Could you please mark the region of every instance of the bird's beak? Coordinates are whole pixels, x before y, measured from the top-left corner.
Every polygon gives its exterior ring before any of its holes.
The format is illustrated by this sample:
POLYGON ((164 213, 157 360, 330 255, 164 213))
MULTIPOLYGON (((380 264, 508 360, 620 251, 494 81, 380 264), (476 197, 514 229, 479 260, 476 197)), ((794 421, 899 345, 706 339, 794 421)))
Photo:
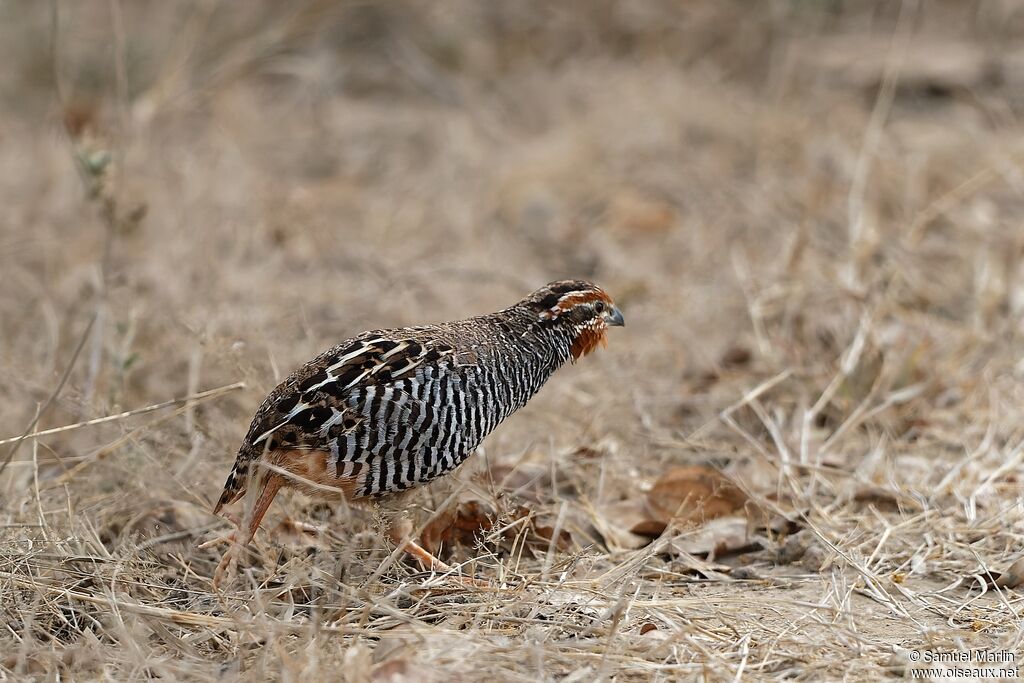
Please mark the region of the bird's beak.
POLYGON ((613 306, 606 320, 608 326, 625 326, 624 318, 618 307, 613 306))

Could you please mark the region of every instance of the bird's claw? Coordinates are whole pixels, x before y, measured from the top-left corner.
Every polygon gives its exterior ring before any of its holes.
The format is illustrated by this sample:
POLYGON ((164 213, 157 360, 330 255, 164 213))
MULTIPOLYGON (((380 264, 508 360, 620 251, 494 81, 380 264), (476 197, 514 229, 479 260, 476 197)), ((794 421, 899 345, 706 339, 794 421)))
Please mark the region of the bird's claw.
POLYGON ((470 576, 459 574, 449 575, 448 578, 464 586, 479 589, 491 589, 495 587, 490 581, 470 576))
POLYGON ((237 532, 233 530, 233 532, 215 537, 202 543, 197 546, 198 549, 206 549, 226 543, 235 543, 236 541, 237 532))
POLYGON ((488 581, 462 574, 458 567, 454 567, 442 561, 410 538, 406 538, 400 543, 403 543, 405 552, 416 560, 425 570, 433 573, 437 578, 449 580, 467 587, 490 589, 494 586, 488 581))
POLYGON ((198 545, 198 549, 205 549, 225 544, 229 545, 217 566, 211 584, 216 591, 226 576, 229 580, 233 577, 238 558, 244 547, 239 541, 241 525, 239 518, 232 514, 225 511, 224 515, 236 528, 228 533, 217 536, 198 545))
POLYGON ((234 578, 238 558, 244 546, 235 542, 225 552, 215 570, 212 580, 212 586, 214 590, 218 590, 225 577, 229 581, 234 578))

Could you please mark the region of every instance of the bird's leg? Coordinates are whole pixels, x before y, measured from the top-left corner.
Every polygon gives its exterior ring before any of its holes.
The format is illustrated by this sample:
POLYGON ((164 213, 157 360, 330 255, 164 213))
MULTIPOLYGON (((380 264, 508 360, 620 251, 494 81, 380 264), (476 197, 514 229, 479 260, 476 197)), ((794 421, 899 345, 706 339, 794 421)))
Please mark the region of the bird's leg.
POLYGON ((425 570, 441 573, 450 573, 455 571, 452 567, 436 557, 417 543, 411 536, 412 524, 407 518, 392 524, 388 530, 389 539, 397 546, 401 547, 405 552, 417 560, 425 570))
POLYGON ((228 533, 214 538, 197 545, 198 549, 203 549, 228 542, 233 542, 242 523, 238 516, 226 510, 222 510, 219 514, 231 522, 236 529, 228 533))
POLYGON ((250 543, 261 523, 274 498, 279 491, 284 482, 284 477, 277 473, 268 473, 260 485, 255 503, 247 516, 248 522, 246 532, 242 532, 242 524, 239 524, 237 518, 233 520, 236 524, 236 529, 226 536, 215 539, 201 545, 200 548, 207 547, 226 541, 231 544, 221 559, 214 573, 212 585, 216 590, 226 575, 230 578, 233 572, 239 556, 246 546, 250 543))
POLYGON ((451 579, 466 586, 478 588, 493 588, 489 582, 469 576, 462 575, 459 571, 438 558, 417 543, 412 537, 412 524, 407 518, 392 523, 387 532, 390 540, 419 562, 422 567, 426 570, 443 574, 449 574, 451 579))

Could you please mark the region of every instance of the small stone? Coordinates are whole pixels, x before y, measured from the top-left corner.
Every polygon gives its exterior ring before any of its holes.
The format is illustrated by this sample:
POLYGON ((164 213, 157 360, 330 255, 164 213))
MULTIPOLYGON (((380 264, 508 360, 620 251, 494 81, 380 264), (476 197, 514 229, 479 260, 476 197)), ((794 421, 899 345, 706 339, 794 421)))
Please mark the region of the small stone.
POLYGON ((810 546, 805 552, 799 563, 807 569, 817 572, 821 570, 827 561, 829 557, 825 550, 819 546, 810 546))
POLYGON ((787 537, 778 551, 777 560, 778 564, 791 564, 799 560, 803 557, 810 545, 810 536, 802 531, 787 537))
POLYGON ((764 577, 757 571, 751 567, 737 567, 731 570, 730 575, 733 578, 739 580, 763 580, 764 577))

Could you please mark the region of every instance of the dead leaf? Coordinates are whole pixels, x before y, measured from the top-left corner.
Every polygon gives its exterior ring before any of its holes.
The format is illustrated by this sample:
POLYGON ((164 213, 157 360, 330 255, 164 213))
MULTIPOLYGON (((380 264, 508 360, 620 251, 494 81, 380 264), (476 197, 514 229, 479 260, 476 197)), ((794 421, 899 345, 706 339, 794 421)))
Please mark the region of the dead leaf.
POLYGON ((1024 584, 1024 557, 1021 557, 995 579, 995 586, 1000 587, 1014 589, 1024 584))
POLYGON ((740 489, 721 472, 706 466, 684 466, 672 469, 659 479, 644 498, 631 498, 606 505, 592 513, 591 523, 610 549, 635 549, 648 545, 651 539, 661 536, 673 521, 682 529, 691 529, 723 517, 739 520, 741 525, 720 525, 705 531, 698 529, 692 534, 684 534, 679 546, 680 551, 697 554, 711 554, 733 552, 749 545, 749 535, 753 528, 752 517, 760 524, 774 527, 740 489))
POLYGON ((737 368, 748 365, 752 359, 753 355, 750 349, 744 346, 738 345, 728 348, 722 355, 719 362, 723 368, 737 368))
MULTIPOLYGON (((420 538, 421 546, 439 557, 447 557, 454 546, 472 546, 487 532, 494 529, 499 517, 507 521, 514 522, 528 518, 525 528, 527 532, 526 543, 547 550, 553 539, 556 520, 555 515, 541 514, 532 514, 530 508, 522 506, 500 513, 488 502, 473 498, 457 503, 439 514, 424 528, 420 538)), ((569 550, 575 541, 570 530, 573 515, 569 514, 563 521, 557 540, 558 550, 569 550)), ((503 534, 504 539, 511 541, 524 530, 523 524, 510 524, 503 534)))
POLYGON ((444 549, 450 549, 455 545, 472 545, 482 532, 490 530, 498 516, 495 510, 487 503, 478 499, 469 499, 458 503, 437 515, 424 529, 420 538, 421 544, 430 552, 436 555, 444 549))
POLYGON ((659 536, 666 529, 666 524, 658 519, 653 519, 646 501, 641 498, 632 498, 613 503, 605 506, 606 517, 610 520, 614 520, 615 526, 636 535, 651 538, 659 536))
MULTIPOLYGON (((743 510, 749 503, 748 496, 727 477, 716 469, 700 465, 675 467, 661 477, 647 494, 646 509, 652 522, 661 524, 660 534, 668 524, 674 521, 682 526, 698 524, 743 510)), ((657 527, 652 523, 648 528, 653 532, 657 527)))
POLYGON ((591 521, 596 531, 610 550, 634 550, 648 545, 653 537, 657 537, 660 533, 656 528, 665 529, 664 525, 650 519, 643 498, 632 498, 603 506, 598 510, 593 511, 591 521))
MULTIPOLYGON (((567 509, 559 525, 558 520, 558 514, 551 512, 535 513, 522 505, 515 513, 513 519, 518 520, 529 517, 527 528, 526 542, 543 551, 548 551, 554 537, 554 532, 556 525, 560 527, 556 544, 557 549, 565 551, 570 549, 577 543, 572 532, 583 530, 589 521, 577 507, 571 506, 567 509)), ((511 540, 521 531, 510 529, 505 536, 511 540)))
POLYGON ((750 534, 749 524, 746 516, 728 516, 711 520, 698 528, 669 540, 664 548, 671 553, 683 553, 706 556, 710 561, 719 556, 740 552, 749 548, 760 547, 760 543, 750 534))
POLYGON ((853 500, 862 503, 871 503, 876 507, 883 510, 897 510, 900 508, 901 500, 900 496, 895 492, 878 486, 861 486, 853 495, 853 500))
MULTIPOLYGON (((540 545, 549 546, 553 539, 555 530, 553 526, 534 524, 532 528, 535 537, 545 542, 540 545)), ((572 547, 573 541, 571 533, 565 528, 560 529, 556 543, 556 548, 563 551, 568 550, 572 547)))

